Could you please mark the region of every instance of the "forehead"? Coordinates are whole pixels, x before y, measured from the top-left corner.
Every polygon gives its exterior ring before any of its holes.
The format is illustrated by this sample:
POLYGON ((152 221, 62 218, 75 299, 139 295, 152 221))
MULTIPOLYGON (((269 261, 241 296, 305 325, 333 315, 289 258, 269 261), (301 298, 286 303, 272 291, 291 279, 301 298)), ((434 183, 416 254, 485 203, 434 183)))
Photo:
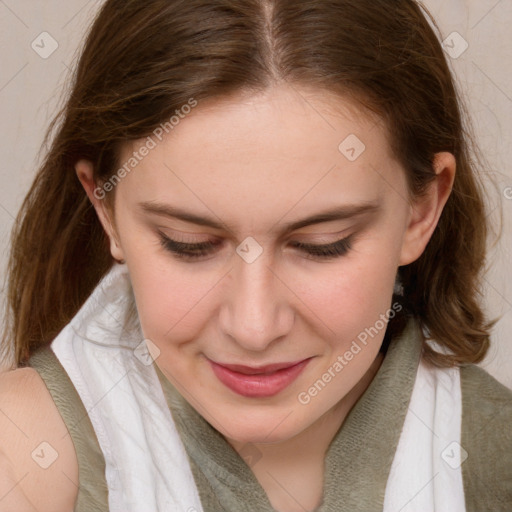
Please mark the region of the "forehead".
MULTIPOLYGON (((231 219, 237 215, 262 219, 268 211, 273 220, 300 203, 301 211, 308 213, 320 203, 324 206, 373 200, 385 193, 390 181, 396 180, 398 165, 391 155, 385 127, 381 120, 371 116, 349 100, 324 91, 284 86, 270 89, 256 95, 243 93, 227 98, 201 102, 155 145, 120 185, 121 193, 130 201, 157 201, 190 206, 205 214, 209 210, 231 219)), ((144 139, 124 147, 120 160, 125 161, 148 141, 144 139)))

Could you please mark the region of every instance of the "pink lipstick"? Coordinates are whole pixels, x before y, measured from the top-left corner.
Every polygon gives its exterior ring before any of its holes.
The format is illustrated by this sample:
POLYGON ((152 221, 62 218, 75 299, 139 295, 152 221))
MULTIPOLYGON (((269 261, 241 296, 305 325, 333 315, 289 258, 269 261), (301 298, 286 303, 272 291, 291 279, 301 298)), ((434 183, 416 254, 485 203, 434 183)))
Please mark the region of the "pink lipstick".
POLYGON ((307 365, 311 358, 295 362, 271 364, 259 367, 252 367, 241 365, 220 364, 209 360, 213 370, 218 379, 226 386, 233 391, 243 396, 250 397, 269 397, 277 394, 283 390, 295 380, 307 365))

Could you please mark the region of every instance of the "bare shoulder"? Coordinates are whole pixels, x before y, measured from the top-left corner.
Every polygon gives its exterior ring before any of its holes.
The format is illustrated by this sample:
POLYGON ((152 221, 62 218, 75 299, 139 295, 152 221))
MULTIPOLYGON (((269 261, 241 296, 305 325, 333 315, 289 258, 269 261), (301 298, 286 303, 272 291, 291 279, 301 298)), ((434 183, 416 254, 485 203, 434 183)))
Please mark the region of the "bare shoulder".
POLYGON ((34 368, 22 368, 0 373, 0 512, 16 510, 20 512, 72 511, 78 494, 78 463, 73 443, 65 424, 43 380, 34 368))

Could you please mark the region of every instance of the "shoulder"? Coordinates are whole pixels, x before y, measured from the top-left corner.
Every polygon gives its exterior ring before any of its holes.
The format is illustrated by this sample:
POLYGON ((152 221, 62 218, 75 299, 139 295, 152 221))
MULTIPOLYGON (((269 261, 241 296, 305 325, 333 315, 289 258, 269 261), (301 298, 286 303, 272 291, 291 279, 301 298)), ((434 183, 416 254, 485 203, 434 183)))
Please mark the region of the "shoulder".
POLYGON ((512 391, 502 384, 479 366, 469 365, 460 368, 462 401, 461 445, 467 453, 467 458, 462 467, 468 510, 508 510, 512 502, 512 391))
POLYGON ((474 364, 470 364, 461 367, 460 370, 462 379, 466 381, 466 385, 471 385, 475 388, 480 389, 480 394, 487 398, 496 398, 508 400, 512 399, 512 389, 510 389, 504 385, 482 368, 474 364))
POLYGON ((482 419, 485 423, 480 427, 488 429, 502 430, 506 433, 511 434, 512 406, 512 390, 503 385, 483 369, 475 365, 468 365, 460 368, 463 413, 469 417, 482 419))
MULTIPOLYGON (((77 496, 78 482, 78 465, 73 443, 63 420, 44 382, 36 370, 32 368, 21 368, 0 373, 0 431, 2 435, 0 439, 1 473, 4 478, 0 483, 0 495, 4 495, 11 490, 12 484, 7 490, 1 487, 11 481, 15 487, 15 498, 8 498, 20 500, 12 503, 19 510, 36 510, 29 505, 37 502, 37 511, 72 510, 77 496)), ((0 511, 8 510, 5 503, 0 502, 0 511)))

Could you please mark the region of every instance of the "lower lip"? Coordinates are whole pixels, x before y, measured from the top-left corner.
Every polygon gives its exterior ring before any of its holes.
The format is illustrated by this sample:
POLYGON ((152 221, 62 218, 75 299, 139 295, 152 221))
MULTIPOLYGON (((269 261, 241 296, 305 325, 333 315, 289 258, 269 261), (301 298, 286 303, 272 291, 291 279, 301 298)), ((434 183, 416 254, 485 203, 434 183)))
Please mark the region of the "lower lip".
POLYGON ((279 370, 275 372, 267 374, 251 375, 244 374, 230 370, 225 367, 210 361, 213 371, 219 380, 226 386, 233 391, 243 396, 257 398, 274 396, 286 388, 298 377, 310 360, 311 359, 307 359, 293 366, 279 370))

